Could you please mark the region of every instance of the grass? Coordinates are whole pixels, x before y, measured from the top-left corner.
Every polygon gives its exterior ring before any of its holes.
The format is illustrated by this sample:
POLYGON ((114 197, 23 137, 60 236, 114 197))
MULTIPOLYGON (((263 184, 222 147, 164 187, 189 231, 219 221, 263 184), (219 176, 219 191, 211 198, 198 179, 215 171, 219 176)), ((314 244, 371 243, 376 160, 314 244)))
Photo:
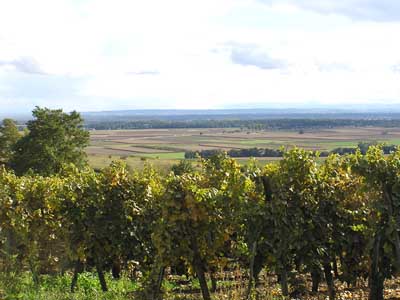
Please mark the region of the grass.
POLYGON ((400 139, 391 139, 383 141, 384 142, 388 144, 396 145, 400 145, 400 139))
MULTIPOLYGON (((131 300, 135 299, 135 293, 141 285, 124 274, 119 280, 112 279, 109 273, 105 273, 109 292, 102 293, 96 273, 87 272, 80 274, 75 292, 70 293, 71 274, 48 276, 50 275, 41 275, 39 285, 34 285, 30 272, 25 272, 15 275, 0 273, 0 300, 7 300, 131 300)), ((229 271, 217 273, 218 283, 217 291, 211 295, 213 300, 243 300, 246 292, 248 282, 247 273, 240 269, 234 269, 229 271)), ((187 280, 181 276, 167 275, 163 282, 164 300, 201 300, 200 286, 198 280, 194 278, 187 280), (186 283, 181 283, 183 278, 186 283)), ((282 297, 279 285, 276 280, 276 276, 262 272, 259 285, 256 292, 253 288, 252 300, 288 300, 289 298, 282 297)), ((348 288, 345 283, 335 280, 337 299, 351 299, 368 300, 368 294, 367 281, 361 280, 356 287, 348 288)), ((325 282, 321 282, 319 293, 310 293, 311 283, 308 277, 302 277, 305 285, 305 294, 300 297, 304 300, 314 300, 327 299, 327 290, 325 282)), ((399 299, 400 294, 399 289, 400 281, 399 277, 385 281, 385 299, 399 299)), ((210 279, 207 284, 211 286, 210 279)))
POLYGON ((103 168, 109 166, 111 162, 117 160, 121 159, 121 156, 115 155, 110 155, 94 154, 90 154, 92 155, 88 155, 88 159, 89 165, 93 167, 94 168, 103 168))
POLYGON ((75 293, 70 293, 71 274, 67 274, 63 276, 54 276, 42 275, 40 279, 40 284, 36 285, 32 282, 31 277, 28 272, 13 278, 11 283, 9 279, 2 278, 0 282, 0 299, 9 300, 19 299, 24 300, 93 300, 97 299, 112 300, 133 299, 133 292, 138 288, 138 284, 131 280, 127 277, 123 277, 119 280, 112 280, 107 273, 107 280, 109 291, 105 293, 102 292, 96 275, 92 273, 87 272, 79 275, 78 284, 75 293))
POLYGON ((123 160, 131 170, 142 170, 145 164, 150 164, 154 166, 154 168, 163 173, 167 172, 172 166, 180 161, 180 159, 169 159, 165 158, 159 159, 154 158, 147 154, 145 156, 140 154, 141 157, 131 156, 107 155, 99 154, 94 154, 96 155, 90 154, 92 155, 88 155, 88 161, 90 166, 96 169, 100 169, 109 166, 112 161, 123 160))
POLYGON ((267 139, 247 139, 249 140, 245 140, 237 141, 235 142, 244 145, 248 145, 257 146, 269 144, 276 145, 280 145, 285 143, 284 141, 267 139))
MULTIPOLYGON (((35 285, 32 280, 29 271, 16 276, 8 277, 4 276, 0 276, 0 299, 5 300, 98 300, 123 300, 135 299, 135 291, 139 289, 139 284, 126 276, 122 276, 120 280, 114 280, 107 272, 106 279, 109 290, 108 292, 102 292, 100 286, 96 273, 87 272, 80 274, 75 292, 70 293, 71 274, 59 275, 52 276, 46 275, 41 275, 39 285, 35 285)), ((163 281, 163 287, 165 294, 165 300, 185 300, 201 300, 200 287, 198 280, 193 278, 186 284, 180 286, 174 278, 169 278, 163 281)), ((230 281, 222 278, 218 284, 219 287, 217 292, 213 294, 213 300, 220 300, 225 299, 236 300, 243 299, 243 294, 246 289, 247 281, 243 277, 239 277, 237 281, 230 281)), ((283 298, 265 291, 259 300, 278 300, 283 298)))
POLYGON ((353 147, 357 147, 359 141, 335 141, 331 142, 319 142, 315 145, 317 145, 327 150, 332 150, 336 148, 346 147, 347 148, 353 147))
POLYGON ((164 159, 169 159, 169 160, 173 159, 177 160, 182 159, 184 159, 185 152, 170 152, 166 153, 142 153, 134 156, 144 157, 145 158, 164 159))

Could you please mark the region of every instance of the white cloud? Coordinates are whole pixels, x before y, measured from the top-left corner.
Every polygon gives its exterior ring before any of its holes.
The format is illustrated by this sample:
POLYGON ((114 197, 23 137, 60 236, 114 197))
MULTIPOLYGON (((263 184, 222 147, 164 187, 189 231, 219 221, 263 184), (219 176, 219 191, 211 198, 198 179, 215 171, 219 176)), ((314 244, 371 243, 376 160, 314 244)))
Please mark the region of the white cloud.
POLYGON ((2 67, 6 68, 10 68, 23 73, 34 74, 44 74, 36 60, 30 57, 21 57, 16 59, 7 61, 8 60, 0 60, 0 68, 2 67))
POLYGON ((286 63, 279 59, 271 57, 267 52, 267 51, 255 45, 248 44, 228 43, 230 54, 231 61, 236 64, 244 66, 253 66, 262 69, 267 70, 282 69, 286 67, 286 63))
POLYGON ((324 14, 337 14, 342 15, 359 20, 369 20, 383 22, 400 21, 400 2, 397 0, 258 0, 267 4, 276 5, 289 4, 303 9, 315 11, 324 14))
POLYGON ((400 42, 397 38, 400 27, 399 22, 369 22, 374 21, 397 21, 394 1, 353 1, 227 0, 174 0, 168 1, 108 0, 40 0, 34 1, 14 0, 0 3, 0 109, 7 111, 16 108, 8 103, 31 108, 35 105, 59 106, 84 110, 139 108, 211 108, 253 103, 264 105, 271 103, 354 103, 388 101, 400 101, 398 64, 400 60, 400 42), (359 20, 354 22, 344 16, 359 20))

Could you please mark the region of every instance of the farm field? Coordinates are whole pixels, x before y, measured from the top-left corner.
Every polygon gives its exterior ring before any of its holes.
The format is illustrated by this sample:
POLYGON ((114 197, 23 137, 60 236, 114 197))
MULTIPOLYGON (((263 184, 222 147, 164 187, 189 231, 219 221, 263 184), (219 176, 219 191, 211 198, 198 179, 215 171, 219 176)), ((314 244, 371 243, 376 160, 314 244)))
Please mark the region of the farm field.
MULTIPOLYGON (((227 129, 220 128, 202 129, 164 129, 120 130, 99 130, 90 132, 90 145, 87 149, 90 164, 97 169, 106 166, 113 160, 124 159, 130 168, 142 168, 145 162, 149 162, 159 169, 164 169, 184 158, 185 151, 190 151, 216 149, 224 150, 254 148, 269 148, 276 149, 282 146, 289 148, 296 146, 311 150, 327 151, 340 147, 355 147, 360 142, 384 142, 388 144, 400 145, 400 128, 364 127, 346 127, 333 129, 311 130, 300 133, 296 131, 249 131, 231 128, 227 129)), ((277 159, 276 158, 257 158, 261 163, 277 159)), ((241 163, 247 162, 249 158, 238 158, 241 163)))

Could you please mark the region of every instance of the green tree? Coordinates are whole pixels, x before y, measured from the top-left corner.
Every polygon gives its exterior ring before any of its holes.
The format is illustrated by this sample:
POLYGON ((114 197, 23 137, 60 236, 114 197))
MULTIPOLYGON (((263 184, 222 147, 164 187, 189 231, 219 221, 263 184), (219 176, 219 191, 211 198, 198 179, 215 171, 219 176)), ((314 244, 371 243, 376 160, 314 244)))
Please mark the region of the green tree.
POLYGON ((3 124, 0 128, 0 164, 7 164, 10 160, 13 154, 13 148, 15 144, 16 144, 20 137, 15 121, 11 119, 4 119, 3 124))
POLYGON ((60 171, 63 164, 72 163, 79 167, 83 166, 86 163, 84 149, 88 145, 89 139, 89 133, 82 128, 83 121, 79 113, 74 111, 70 113, 65 113, 61 110, 51 110, 47 108, 42 108, 36 107, 33 111, 34 120, 29 121, 27 125, 28 133, 17 142, 14 148, 15 152, 11 160, 11 165, 18 174, 22 174, 30 170, 37 174, 48 175, 56 173, 60 171))

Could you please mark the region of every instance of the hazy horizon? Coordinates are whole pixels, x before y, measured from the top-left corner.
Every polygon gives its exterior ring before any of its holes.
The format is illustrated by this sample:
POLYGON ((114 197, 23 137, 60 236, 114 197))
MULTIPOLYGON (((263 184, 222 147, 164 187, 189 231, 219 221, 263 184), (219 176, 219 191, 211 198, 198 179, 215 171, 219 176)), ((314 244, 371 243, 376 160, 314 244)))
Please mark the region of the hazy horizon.
MULTIPOLYGON (((157 119, 161 117, 170 115, 171 117, 176 116, 207 116, 211 118, 214 116, 241 116, 247 118, 252 115, 262 118, 270 116, 274 116, 282 118, 293 116, 299 116, 304 117, 311 116, 321 118, 325 118, 331 116, 337 118, 342 118, 347 115, 352 118, 368 118, 369 115, 374 115, 378 117, 391 117, 400 118, 400 107, 396 105, 377 105, 357 106, 348 106, 344 107, 336 106, 294 106, 280 107, 276 106, 266 107, 235 107, 204 109, 165 109, 161 108, 153 109, 101 110, 95 110, 81 111, 74 109, 73 110, 78 111, 85 119, 89 117, 97 118, 100 117, 115 117, 119 116, 132 118, 145 116, 157 119)), ((32 118, 31 110, 20 111, 0 112, 0 119, 6 118, 10 118, 22 121, 32 118)), ((64 110, 67 112, 73 111, 71 110, 64 110)))

